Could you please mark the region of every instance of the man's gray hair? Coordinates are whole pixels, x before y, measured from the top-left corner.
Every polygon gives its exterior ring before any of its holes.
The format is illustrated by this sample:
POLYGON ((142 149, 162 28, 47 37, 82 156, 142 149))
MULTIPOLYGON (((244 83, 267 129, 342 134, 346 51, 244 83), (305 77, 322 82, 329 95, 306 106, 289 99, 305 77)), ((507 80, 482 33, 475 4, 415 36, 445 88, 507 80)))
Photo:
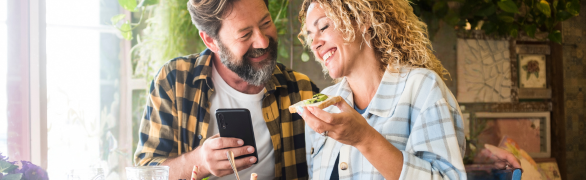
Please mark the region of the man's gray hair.
MULTIPOLYGON (((221 22, 224 16, 228 14, 231 10, 233 4, 238 0, 189 0, 187 3, 187 7, 192 19, 193 24, 197 27, 199 31, 202 31, 208 34, 211 38, 217 39, 219 30, 221 27, 221 22)), ((268 9, 268 0, 264 0, 265 4, 268 9)))

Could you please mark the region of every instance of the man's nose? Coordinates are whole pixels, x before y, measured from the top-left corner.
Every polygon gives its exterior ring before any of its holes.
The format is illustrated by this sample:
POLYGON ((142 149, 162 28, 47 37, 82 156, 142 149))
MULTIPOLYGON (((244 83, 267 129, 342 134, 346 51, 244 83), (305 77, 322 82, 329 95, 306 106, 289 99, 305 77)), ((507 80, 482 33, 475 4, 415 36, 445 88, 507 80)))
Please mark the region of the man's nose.
POLYGON ((254 34, 253 48, 258 49, 264 49, 268 47, 269 45, 269 38, 266 34, 266 33, 260 30, 257 30, 254 34))

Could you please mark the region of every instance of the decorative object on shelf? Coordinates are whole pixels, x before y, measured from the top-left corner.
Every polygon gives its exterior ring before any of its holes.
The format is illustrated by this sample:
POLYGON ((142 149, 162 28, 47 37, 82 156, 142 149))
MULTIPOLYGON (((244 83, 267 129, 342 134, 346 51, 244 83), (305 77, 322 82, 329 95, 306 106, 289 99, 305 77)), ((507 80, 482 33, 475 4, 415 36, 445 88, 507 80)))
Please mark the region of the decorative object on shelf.
POLYGON ((481 103, 492 102, 512 102, 511 89, 511 79, 509 41, 497 40, 471 39, 458 39, 457 52, 457 64, 458 84, 457 99, 459 103, 473 103, 477 102, 481 103))
POLYGON ((551 154, 551 143, 550 112, 534 112, 512 113, 499 113, 479 112, 475 114, 476 116, 476 123, 473 130, 478 133, 478 141, 476 146, 482 147, 485 144, 490 144, 496 146, 498 146, 509 139, 517 143, 520 149, 525 150, 532 158, 549 158, 551 154))
POLYGON ((547 57, 550 53, 550 46, 545 44, 539 45, 533 44, 529 45, 523 44, 516 44, 515 51, 515 56, 517 56, 517 68, 518 86, 517 97, 520 99, 550 99, 552 95, 551 89, 548 87, 547 76, 547 57))
POLYGON ((4 156, 0 152, 0 180, 48 180, 48 176, 47 172, 40 167, 35 165, 28 161, 20 161, 21 166, 19 167, 15 161, 8 161, 8 157, 4 156))
POLYGON ((500 0, 496 1, 484 0, 459 0, 455 1, 443 0, 411 0, 415 14, 419 16, 428 26, 430 38, 440 29, 439 20, 443 21, 457 29, 469 32, 468 30, 482 30, 489 35, 507 36, 515 38, 523 34, 535 39, 548 40, 561 44, 562 36, 560 31, 554 29, 558 23, 579 15, 580 9, 580 0, 500 0), (537 35, 545 32, 546 36, 539 36, 537 35))

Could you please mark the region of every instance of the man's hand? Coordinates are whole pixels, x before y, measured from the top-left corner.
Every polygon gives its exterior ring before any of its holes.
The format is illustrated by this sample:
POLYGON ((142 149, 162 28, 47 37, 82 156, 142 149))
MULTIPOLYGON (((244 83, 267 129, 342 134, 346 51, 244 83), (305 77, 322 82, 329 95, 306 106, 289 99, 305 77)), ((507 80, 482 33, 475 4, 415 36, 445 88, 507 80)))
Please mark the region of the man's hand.
MULTIPOLYGON (((241 146, 244 144, 243 140, 237 138, 233 138, 219 137, 219 133, 207 139, 199 149, 199 156, 202 161, 200 167, 203 167, 202 177, 206 177, 211 174, 215 176, 220 177, 234 173, 228 160, 226 153, 229 150, 233 152, 235 157, 237 157, 253 153, 256 150, 251 146, 241 146)), ((249 167, 258 160, 254 157, 245 157, 247 158, 236 159, 235 162, 237 169, 241 170, 249 167)))

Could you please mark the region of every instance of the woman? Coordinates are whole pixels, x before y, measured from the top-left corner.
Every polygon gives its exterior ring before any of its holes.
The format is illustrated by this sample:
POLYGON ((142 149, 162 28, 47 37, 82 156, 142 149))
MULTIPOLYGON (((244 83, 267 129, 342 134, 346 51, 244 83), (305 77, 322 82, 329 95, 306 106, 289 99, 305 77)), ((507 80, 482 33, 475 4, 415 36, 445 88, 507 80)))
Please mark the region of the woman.
POLYGON ((331 96, 340 96, 346 100, 323 110, 316 108, 301 108, 297 110, 306 122, 306 145, 310 179, 467 179, 462 158, 465 151, 465 142, 461 114, 457 101, 442 80, 448 73, 432 52, 431 44, 427 37, 426 26, 414 15, 408 0, 304 0, 299 18, 303 25, 299 38, 311 48, 317 60, 337 83, 323 90, 322 93, 331 96))

